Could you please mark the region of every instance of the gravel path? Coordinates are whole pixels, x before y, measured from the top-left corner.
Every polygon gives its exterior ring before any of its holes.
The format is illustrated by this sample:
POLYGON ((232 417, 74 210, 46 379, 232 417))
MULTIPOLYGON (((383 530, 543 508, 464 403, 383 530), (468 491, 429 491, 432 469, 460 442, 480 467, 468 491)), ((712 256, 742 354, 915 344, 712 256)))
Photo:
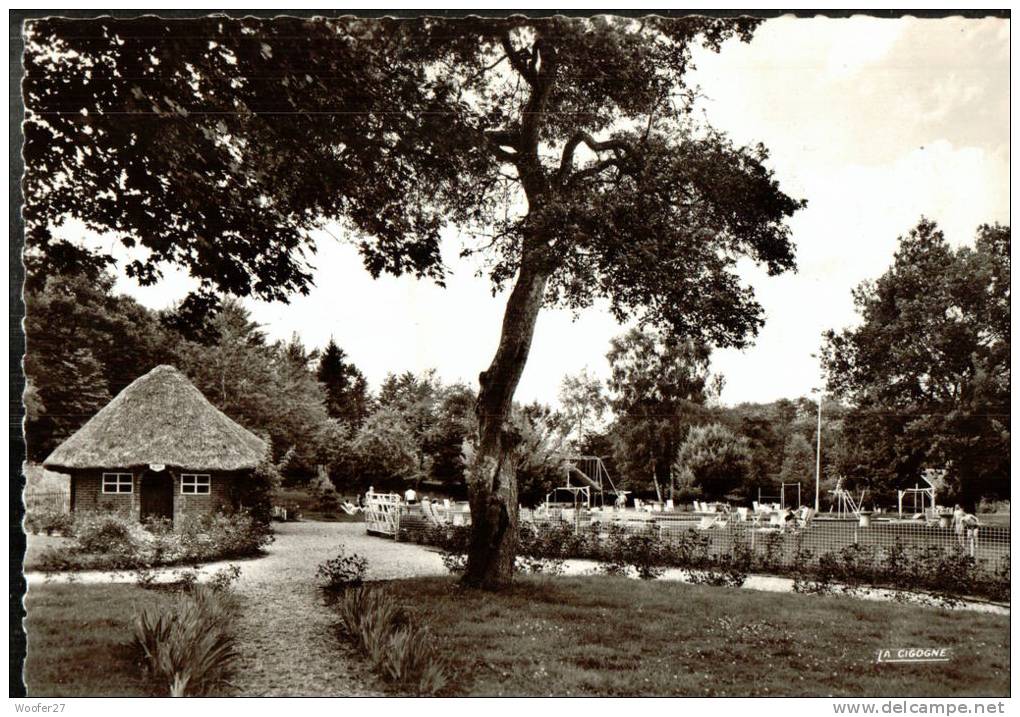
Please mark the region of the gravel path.
POLYGON ((315 578, 316 566, 339 553, 339 544, 369 560, 369 579, 387 579, 446 573, 438 554, 418 546, 365 535, 364 523, 328 523, 308 522, 276 524, 276 538, 266 557, 241 564, 243 573, 235 588, 240 604, 237 635, 241 661, 235 683, 242 696, 331 696, 376 694, 374 678, 366 671, 364 664, 336 635, 337 618, 333 610, 325 605, 315 578))

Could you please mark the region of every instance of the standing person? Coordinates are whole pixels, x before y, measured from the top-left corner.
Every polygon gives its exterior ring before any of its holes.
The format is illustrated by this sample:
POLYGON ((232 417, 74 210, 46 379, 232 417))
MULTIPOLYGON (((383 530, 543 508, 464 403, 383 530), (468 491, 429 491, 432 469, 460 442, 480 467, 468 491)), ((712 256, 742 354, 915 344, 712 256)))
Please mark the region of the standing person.
POLYGON ((960 505, 956 504, 953 511, 953 528, 956 535, 958 544, 962 547, 964 546, 964 530, 965 532, 964 521, 965 513, 960 505))
POLYGON ((975 515, 968 513, 964 513, 961 519, 961 546, 968 550, 972 558, 975 554, 979 523, 975 515))
POLYGON ((416 492, 413 487, 409 487, 405 492, 404 497, 406 502, 410 504, 415 502, 417 498, 416 492))

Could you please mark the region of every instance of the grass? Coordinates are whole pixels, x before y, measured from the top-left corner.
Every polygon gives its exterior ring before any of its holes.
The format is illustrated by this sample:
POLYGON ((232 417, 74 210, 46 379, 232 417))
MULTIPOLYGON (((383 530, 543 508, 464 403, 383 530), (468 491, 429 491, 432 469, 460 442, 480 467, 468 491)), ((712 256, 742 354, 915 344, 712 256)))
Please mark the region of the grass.
POLYGON ((1009 694, 1009 617, 829 597, 810 596, 600 577, 554 578, 537 576, 520 578, 511 591, 499 595, 461 589, 451 577, 394 581, 388 586, 403 604, 413 607, 431 626, 440 652, 450 661, 458 694, 473 695, 900 696, 1001 696, 1009 694), (951 647, 956 657, 949 663, 909 664, 875 664, 878 648, 951 647))
POLYGON ((64 537, 26 534, 26 550, 24 558, 23 570, 29 571, 39 569, 43 564, 42 557, 45 551, 52 549, 66 550, 68 546, 72 543, 72 539, 64 537))
POLYGON ((34 697, 123 696, 166 696, 168 687, 155 682, 144 673, 136 651, 132 644, 134 616, 136 609, 176 598, 173 594, 143 589, 130 584, 32 584, 26 598, 28 644, 24 675, 28 695, 34 697))
POLYGON ((982 525, 1001 527, 1010 527, 1010 512, 999 512, 997 513, 980 513, 976 516, 982 525))

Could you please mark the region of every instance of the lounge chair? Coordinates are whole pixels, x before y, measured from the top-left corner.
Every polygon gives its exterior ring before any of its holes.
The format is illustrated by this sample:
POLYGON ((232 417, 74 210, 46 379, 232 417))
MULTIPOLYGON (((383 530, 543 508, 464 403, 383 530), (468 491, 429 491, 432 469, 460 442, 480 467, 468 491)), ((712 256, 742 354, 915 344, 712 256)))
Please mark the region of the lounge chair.
POLYGON ((812 508, 805 507, 797 516, 797 528, 800 529, 807 528, 811 522, 816 513, 816 511, 812 508))
POLYGON ((435 512, 434 507, 429 500, 424 500, 420 505, 422 514, 426 521, 434 525, 442 524, 443 522, 435 512))
POLYGON ((703 516, 696 527, 697 530, 707 530, 712 528, 717 522, 717 518, 712 516, 703 516))

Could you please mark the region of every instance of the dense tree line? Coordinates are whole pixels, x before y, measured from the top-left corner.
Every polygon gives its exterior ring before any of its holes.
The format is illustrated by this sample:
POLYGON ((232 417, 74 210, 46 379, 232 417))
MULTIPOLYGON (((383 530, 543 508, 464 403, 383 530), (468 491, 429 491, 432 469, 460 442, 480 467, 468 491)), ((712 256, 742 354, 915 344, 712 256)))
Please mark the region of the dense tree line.
MULTIPOLYGON (((332 338, 321 352, 304 346, 298 337, 271 343, 238 302, 226 300, 201 339, 181 335, 165 314, 149 311, 128 297, 114 294, 112 276, 103 274, 98 281, 72 275, 58 275, 27 291, 26 426, 30 459, 38 461, 134 379, 161 363, 177 364, 215 405, 249 428, 270 438, 276 462, 289 482, 307 481, 321 465, 338 490, 403 489, 406 485, 465 497, 468 468, 477 441, 476 390, 463 383, 444 384, 434 372, 390 374, 373 395, 364 376, 332 338)), ((862 285, 854 294, 863 319, 859 327, 827 335, 824 355, 830 383, 821 411, 821 496, 824 509, 837 476, 868 492, 867 504, 895 505, 895 489, 915 484, 924 467, 947 467, 949 474, 943 501, 1009 498, 1009 228, 981 226, 975 245, 953 250, 934 224, 923 220, 901 243, 892 267, 877 281, 862 285)), ((809 398, 719 406, 722 378, 709 373, 710 347, 649 329, 635 329, 612 340, 608 355, 610 378, 603 383, 585 371, 563 379, 558 410, 539 404, 513 406, 511 421, 521 504, 536 505, 564 478, 564 461, 573 454, 602 456, 617 487, 647 498, 751 500, 779 494, 781 484, 800 484, 804 503, 813 503, 819 404, 809 398)))
MULTIPOLYGON (((1010 228, 999 225, 980 226, 973 244, 953 249, 935 223, 923 219, 900 242, 891 267, 877 280, 864 283, 853 292, 861 325, 824 336, 823 359, 829 386, 821 408, 821 504, 826 507, 837 477, 843 476, 849 488, 866 491, 865 503, 889 507, 896 504, 896 490, 920 484, 924 468, 945 468, 947 478, 939 503, 961 502, 972 508, 980 501, 1010 498, 1010 228)), ((604 387, 578 377, 564 383, 563 396, 583 408, 564 401, 572 415, 593 415, 604 402, 613 408, 613 420, 576 437, 574 448, 606 457, 619 486, 650 496, 733 498, 749 501, 759 494, 777 496, 783 483, 800 483, 804 502, 812 504, 818 451, 818 399, 779 400, 768 404, 712 405, 722 379, 708 375, 709 347, 637 330, 615 340, 608 355, 612 375, 604 387)))
MULTIPOLYGON (((332 338, 321 352, 305 346, 298 336, 272 343, 240 303, 228 299, 210 318, 208 328, 199 338, 175 329, 174 314, 149 311, 129 297, 113 293, 113 277, 103 273, 98 281, 75 275, 58 275, 27 289, 26 434, 30 460, 39 462, 129 383, 163 362, 179 367, 212 403, 243 425, 270 440, 274 461, 291 484, 308 482, 322 467, 338 491, 355 492, 373 486, 381 490, 403 490, 407 485, 466 497, 465 455, 477 433, 474 390, 463 383, 444 384, 433 370, 418 376, 408 372, 388 375, 374 395, 362 373, 332 338)), ((522 475, 523 495, 530 504, 542 499, 561 470, 559 460, 567 426, 560 414, 545 406, 515 406, 511 419, 522 440, 514 456, 522 475)))

